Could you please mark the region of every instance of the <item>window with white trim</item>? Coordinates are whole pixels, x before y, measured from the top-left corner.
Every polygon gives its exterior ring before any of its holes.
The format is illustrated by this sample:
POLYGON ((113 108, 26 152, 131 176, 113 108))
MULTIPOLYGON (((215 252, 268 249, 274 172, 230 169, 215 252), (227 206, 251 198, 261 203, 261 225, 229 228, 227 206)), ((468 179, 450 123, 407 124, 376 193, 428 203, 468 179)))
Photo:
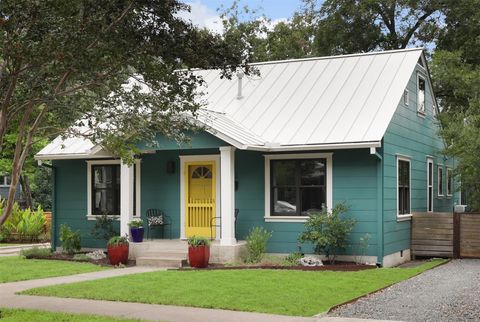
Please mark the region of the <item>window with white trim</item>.
MULTIPOLYGON (((109 216, 120 216, 120 190, 121 184, 120 165, 120 161, 116 160, 100 160, 98 161, 88 161, 88 191, 88 216, 100 216, 105 214, 109 216)), ((136 205, 140 195, 140 164, 138 159, 134 165, 133 206, 133 216, 140 216, 140 204, 136 205)))
POLYGON ((425 78, 419 75, 417 75, 417 111, 420 113, 425 114, 425 93, 426 83, 425 78))
POLYGON ((439 165, 438 168, 438 196, 443 196, 444 194, 443 174, 443 165, 439 165))
POLYGON ((321 159, 301 159, 279 160, 271 160, 270 166, 271 172, 270 184, 271 194, 271 216, 308 216, 310 213, 319 212, 326 207, 326 159, 321 159))
POLYGON ((269 154, 265 155, 265 219, 268 223, 270 221, 289 222, 304 222, 311 213, 318 212, 325 208, 329 210, 332 206, 333 198, 332 188, 333 184, 332 175, 332 153, 303 153, 299 154, 269 154))
POLYGON ((0 175, 0 186, 10 186, 11 182, 11 176, 7 174, 3 174, 5 175, 0 175))
POLYGON ((399 216, 403 215, 407 215, 411 213, 410 204, 411 182, 410 173, 410 161, 402 158, 397 158, 397 189, 398 195, 397 199, 398 205, 398 214, 399 216))
POLYGON ((453 169, 449 168, 447 168, 447 196, 452 196, 453 194, 453 169))
POLYGON ((433 165, 433 160, 429 157, 427 160, 427 211, 429 212, 433 212, 433 172, 434 174, 433 165))

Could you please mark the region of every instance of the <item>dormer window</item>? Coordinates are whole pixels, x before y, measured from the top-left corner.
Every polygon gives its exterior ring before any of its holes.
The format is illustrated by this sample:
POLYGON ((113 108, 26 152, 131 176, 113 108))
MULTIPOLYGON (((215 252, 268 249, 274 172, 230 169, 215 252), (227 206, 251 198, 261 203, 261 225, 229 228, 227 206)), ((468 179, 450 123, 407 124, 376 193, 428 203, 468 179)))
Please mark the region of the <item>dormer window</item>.
POLYGON ((417 111, 422 114, 425 114, 425 88, 426 84, 425 80, 422 76, 418 75, 417 78, 417 111))

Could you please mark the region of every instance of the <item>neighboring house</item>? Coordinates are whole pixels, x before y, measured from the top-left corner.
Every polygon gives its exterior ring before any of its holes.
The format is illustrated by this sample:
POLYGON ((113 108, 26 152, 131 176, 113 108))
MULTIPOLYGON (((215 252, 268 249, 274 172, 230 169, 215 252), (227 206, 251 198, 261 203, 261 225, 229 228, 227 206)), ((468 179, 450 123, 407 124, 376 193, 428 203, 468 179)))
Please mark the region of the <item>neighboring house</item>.
MULTIPOLYGON (((8 196, 10 187, 11 179, 10 175, 6 174, 1 174, 0 177, 0 199, 6 199, 8 196)), ((21 187, 19 183, 15 194, 15 200, 17 200, 17 201, 21 199, 21 187)))
MULTIPOLYGON (((118 216, 122 234, 128 232, 127 223, 133 217, 144 216, 148 208, 160 208, 173 219, 173 238, 185 238, 194 234, 210 236, 210 217, 221 216, 221 228, 216 228, 216 236, 222 246, 234 246, 246 237, 252 227, 261 226, 274 233, 267 246, 270 253, 287 253, 299 250, 298 238, 308 214, 344 201, 356 222, 346 255, 359 254, 359 238, 368 232, 371 236, 367 260, 390 266, 409 259, 411 219, 412 212, 451 211, 456 201, 452 171, 453 161, 439 153, 443 146, 435 116, 438 111, 424 54, 420 48, 393 51, 259 63, 250 65, 260 71, 260 76, 247 76, 240 73, 232 80, 222 79, 218 70, 197 71, 205 78, 208 104, 199 112, 198 121, 207 126, 206 131, 193 135, 190 146, 180 146, 162 137, 158 137, 158 147, 146 147, 134 167, 129 167, 110 157, 98 146, 79 138, 56 139, 36 155, 38 160, 52 160, 55 171, 54 207, 55 231, 54 241, 58 246, 58 229, 63 222, 81 231, 83 247, 97 247, 100 243, 91 237, 90 230, 98 213, 107 212, 118 216), (235 224, 235 208, 240 212, 235 224)), ((312 252, 311 246, 300 244, 302 252, 312 252)))

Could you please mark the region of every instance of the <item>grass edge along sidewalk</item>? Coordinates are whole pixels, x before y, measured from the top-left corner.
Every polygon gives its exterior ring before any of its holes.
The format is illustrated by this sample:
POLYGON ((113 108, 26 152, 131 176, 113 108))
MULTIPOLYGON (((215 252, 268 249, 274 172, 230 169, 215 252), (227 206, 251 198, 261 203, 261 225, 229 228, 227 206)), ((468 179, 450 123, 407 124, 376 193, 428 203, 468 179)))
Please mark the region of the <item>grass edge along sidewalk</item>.
POLYGON ((352 272, 336 272, 326 271, 320 272, 300 271, 256 270, 182 271, 172 271, 152 272, 111 278, 31 289, 19 294, 102 300, 183 306, 278 314, 297 316, 313 316, 321 312, 327 312, 330 308, 412 277, 445 262, 444 260, 432 260, 417 267, 409 268, 385 268, 352 272))
POLYGON ((109 269, 88 263, 46 260, 26 259, 20 256, 14 256, 10 256, 0 257, 0 283, 4 283, 37 279, 72 275, 100 271, 109 269))
POLYGON ((33 322, 66 321, 73 322, 138 322, 142 320, 130 319, 124 319, 106 316, 78 314, 57 312, 50 312, 38 310, 24 309, 19 309, 1 308, 0 306, 0 320, 3 322, 22 322, 26 321, 33 322))

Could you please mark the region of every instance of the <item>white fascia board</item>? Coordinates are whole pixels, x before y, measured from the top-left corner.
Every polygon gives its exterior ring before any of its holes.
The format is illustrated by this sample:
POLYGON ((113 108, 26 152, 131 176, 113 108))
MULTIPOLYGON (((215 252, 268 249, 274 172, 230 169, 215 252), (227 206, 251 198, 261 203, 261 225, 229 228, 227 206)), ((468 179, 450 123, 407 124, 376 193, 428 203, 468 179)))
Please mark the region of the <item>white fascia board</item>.
POLYGON ((36 155, 35 154, 34 159, 39 160, 61 160, 80 159, 99 159, 111 157, 112 156, 106 155, 102 155, 82 154, 50 154, 48 155, 36 155))
POLYGON ((331 143, 327 144, 307 145, 276 146, 275 147, 257 146, 246 146, 245 150, 249 150, 267 152, 307 151, 318 150, 327 150, 350 149, 373 148, 377 148, 381 147, 381 141, 376 141, 374 142, 345 143, 331 143))

